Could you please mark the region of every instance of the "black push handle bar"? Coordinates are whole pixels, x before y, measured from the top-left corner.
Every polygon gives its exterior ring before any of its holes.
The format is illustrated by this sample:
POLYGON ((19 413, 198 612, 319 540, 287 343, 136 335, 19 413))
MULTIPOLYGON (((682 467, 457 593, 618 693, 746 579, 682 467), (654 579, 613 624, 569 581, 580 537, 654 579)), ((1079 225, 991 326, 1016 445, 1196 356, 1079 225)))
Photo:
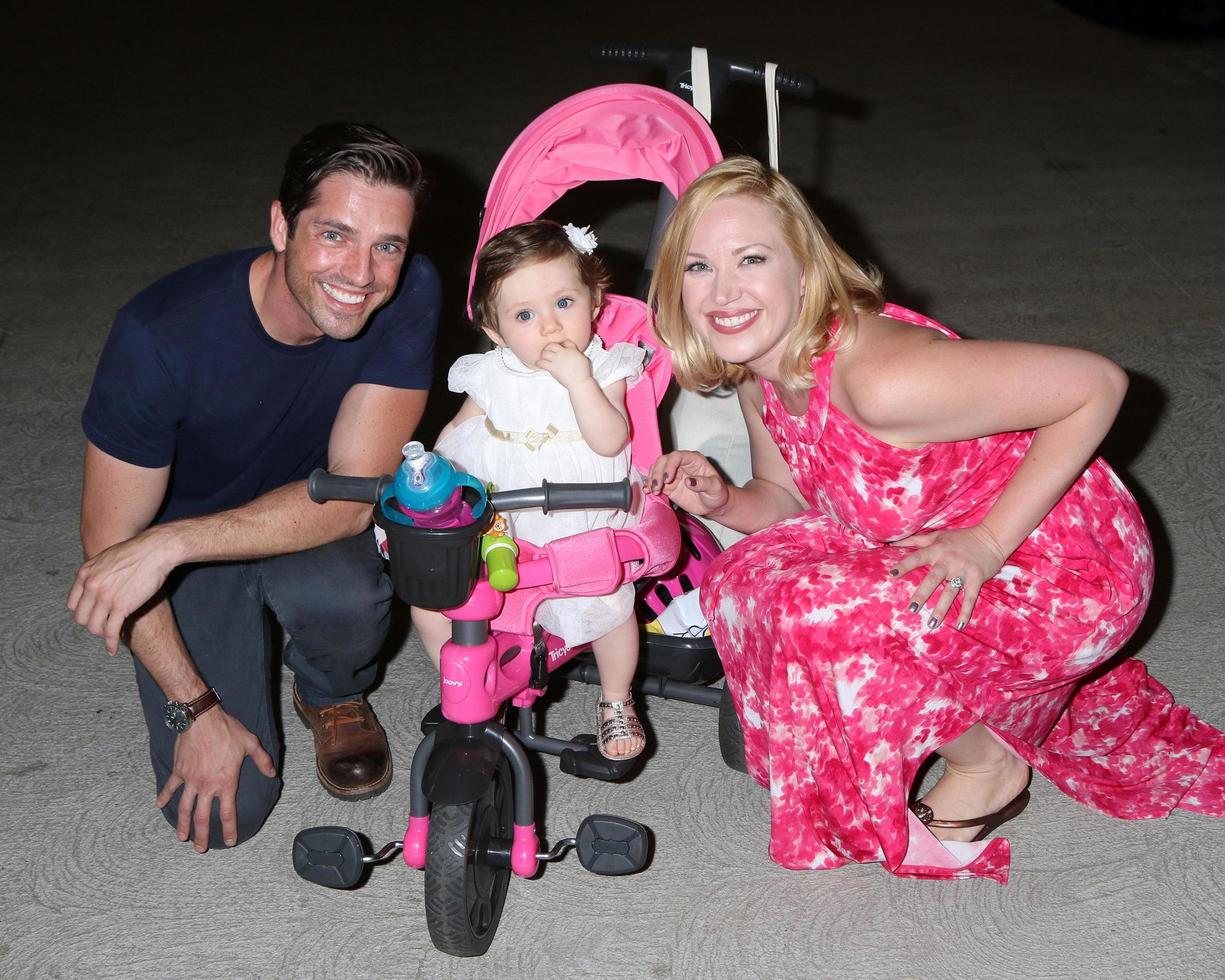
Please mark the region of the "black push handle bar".
MULTIPOLYGON (((495 510, 504 511, 539 508, 545 513, 554 510, 583 510, 606 509, 630 510, 634 502, 634 488, 628 478, 616 482, 569 484, 542 482, 540 487, 493 492, 490 496, 490 504, 495 510)), ((374 503, 380 499, 385 488, 392 480, 392 476, 366 477, 334 475, 323 469, 315 469, 307 480, 308 494, 313 502, 322 503, 331 500, 341 500, 374 503)))
MULTIPOLYGON (((600 61, 646 63, 665 67, 668 72, 670 89, 676 87, 675 81, 690 69, 692 48, 620 43, 605 43, 592 48, 592 56, 600 61)), ((763 84, 765 75, 765 64, 742 63, 707 52, 711 75, 712 87, 717 93, 729 78, 763 84)), ((778 90, 811 100, 816 94, 816 81, 812 77, 778 68, 774 81, 778 90)), ((686 97, 686 91, 676 92, 686 97)))

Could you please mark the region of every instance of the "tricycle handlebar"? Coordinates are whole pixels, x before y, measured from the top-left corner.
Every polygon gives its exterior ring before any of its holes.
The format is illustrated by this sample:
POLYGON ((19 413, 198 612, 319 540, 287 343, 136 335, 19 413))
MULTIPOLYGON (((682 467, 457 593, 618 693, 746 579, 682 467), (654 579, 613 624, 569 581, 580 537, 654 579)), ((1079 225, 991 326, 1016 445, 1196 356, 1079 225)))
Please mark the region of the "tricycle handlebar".
POLYGON ((617 482, 569 484, 542 482, 541 487, 493 492, 490 496, 490 504, 498 511, 522 510, 539 507, 546 514, 553 510, 573 510, 606 509, 630 510, 633 503, 633 488, 628 478, 617 482))
MULTIPOLYGON (((539 508, 545 513, 557 510, 631 509, 634 502, 634 489, 628 478, 617 482, 569 484, 542 482, 540 487, 500 491, 490 494, 490 503, 496 510, 505 511, 539 508)), ((323 469, 315 469, 307 480, 308 494, 314 502, 321 503, 331 500, 342 500, 375 503, 381 498, 384 489, 392 480, 392 476, 366 477, 335 475, 323 469)))

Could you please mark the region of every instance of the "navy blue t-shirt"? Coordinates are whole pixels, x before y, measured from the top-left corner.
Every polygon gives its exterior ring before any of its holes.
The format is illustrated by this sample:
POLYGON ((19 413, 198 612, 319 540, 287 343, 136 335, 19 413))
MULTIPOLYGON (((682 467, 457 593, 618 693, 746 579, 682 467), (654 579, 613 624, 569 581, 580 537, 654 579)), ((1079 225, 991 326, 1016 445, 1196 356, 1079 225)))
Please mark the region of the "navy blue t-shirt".
POLYGON ((405 263, 399 288, 391 301, 373 314, 359 336, 343 342, 327 337, 303 346, 284 345, 268 335, 258 317, 249 290, 250 265, 265 249, 251 249, 210 258, 169 275, 144 290, 119 311, 103 351, 81 422, 89 442, 113 457, 143 467, 171 466, 167 496, 157 522, 234 508, 280 486, 305 478, 314 468, 326 466, 329 435, 343 397, 353 385, 363 382, 408 389, 429 389, 441 290, 436 270, 426 257, 414 255, 405 263))

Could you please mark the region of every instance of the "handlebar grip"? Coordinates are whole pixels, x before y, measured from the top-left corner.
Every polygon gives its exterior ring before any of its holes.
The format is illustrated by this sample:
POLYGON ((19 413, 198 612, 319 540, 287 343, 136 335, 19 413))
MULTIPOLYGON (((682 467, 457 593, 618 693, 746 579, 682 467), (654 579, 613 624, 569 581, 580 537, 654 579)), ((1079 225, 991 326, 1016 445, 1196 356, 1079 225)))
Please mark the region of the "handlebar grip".
MULTIPOLYGON (((791 72, 778 68, 775 75, 775 87, 781 91, 792 93, 806 99, 814 98, 816 91, 816 82, 812 77, 791 72)), ((764 84, 765 70, 764 65, 744 65, 729 63, 728 67, 731 74, 737 78, 750 80, 759 84, 764 84)))
POLYGON ((320 467, 312 472, 307 481, 308 494, 313 502, 322 503, 332 500, 342 500, 369 503, 373 504, 378 500, 382 487, 389 477, 364 477, 335 475, 320 467))
POLYGON ((598 60, 617 62, 642 62, 654 64, 666 64, 670 59, 683 53, 687 55, 689 49, 670 48, 620 43, 608 43, 593 47, 591 51, 592 57, 598 60))
POLYGON ((554 510, 586 510, 607 509, 630 510, 633 503, 634 493, 632 485, 628 478, 619 481, 607 483, 560 484, 543 481, 540 487, 517 490, 498 491, 490 495, 490 505, 499 511, 521 510, 538 507, 545 513, 554 510))
POLYGON ((545 499, 542 509, 545 514, 552 510, 613 509, 629 511, 633 500, 633 490, 629 478, 614 483, 596 484, 551 484, 547 481, 542 481, 545 499))

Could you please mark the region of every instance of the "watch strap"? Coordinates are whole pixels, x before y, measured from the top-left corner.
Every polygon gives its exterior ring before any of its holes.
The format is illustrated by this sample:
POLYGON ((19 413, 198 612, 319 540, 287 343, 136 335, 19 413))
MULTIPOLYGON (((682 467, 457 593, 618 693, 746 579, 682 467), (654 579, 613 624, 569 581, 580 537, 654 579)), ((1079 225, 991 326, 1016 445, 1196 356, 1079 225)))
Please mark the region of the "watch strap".
POLYGON ((221 698, 215 688, 210 687, 206 692, 193 700, 182 704, 182 706, 189 717, 193 721, 205 712, 221 703, 221 698))

